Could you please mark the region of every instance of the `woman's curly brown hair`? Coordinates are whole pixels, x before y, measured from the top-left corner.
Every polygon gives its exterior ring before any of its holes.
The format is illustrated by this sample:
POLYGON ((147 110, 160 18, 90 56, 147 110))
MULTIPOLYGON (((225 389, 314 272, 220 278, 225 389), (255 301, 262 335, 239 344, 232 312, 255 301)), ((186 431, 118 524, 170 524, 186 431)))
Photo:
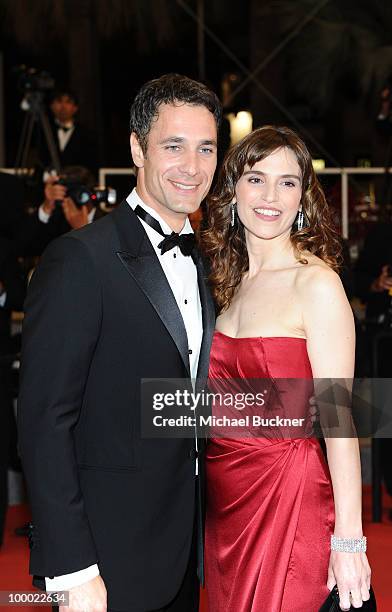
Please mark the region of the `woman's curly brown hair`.
POLYGON ((210 281, 213 294, 220 313, 228 308, 249 264, 244 228, 237 215, 235 226, 231 227, 231 203, 235 195, 235 188, 246 167, 251 168, 258 162, 282 147, 290 149, 296 156, 302 175, 302 191, 301 202, 304 215, 304 228, 299 232, 295 222, 292 228, 291 239, 296 256, 301 263, 306 264, 306 251, 319 257, 337 272, 341 261, 341 242, 333 224, 331 214, 322 189, 314 171, 311 157, 304 142, 290 129, 286 127, 265 126, 252 132, 230 149, 226 155, 219 173, 216 187, 208 200, 206 225, 200 236, 202 249, 210 261, 211 267, 210 281))

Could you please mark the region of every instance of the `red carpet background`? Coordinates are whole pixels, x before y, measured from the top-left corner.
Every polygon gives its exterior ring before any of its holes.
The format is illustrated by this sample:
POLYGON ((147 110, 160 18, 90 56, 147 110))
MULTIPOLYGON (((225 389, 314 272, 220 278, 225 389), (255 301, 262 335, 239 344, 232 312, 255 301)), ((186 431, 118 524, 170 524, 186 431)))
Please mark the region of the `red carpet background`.
MULTIPOLYGON (((392 581, 391 577, 392 555, 392 522, 387 515, 388 511, 392 509, 392 500, 384 495, 385 510, 383 523, 373 525, 370 521, 370 487, 364 487, 364 529, 368 539, 368 554, 373 572, 373 585, 377 596, 379 612, 392 612, 392 581)), ((14 536, 14 528, 23 524, 29 519, 27 506, 14 506, 9 509, 7 519, 5 539, 3 546, 0 550, 0 591, 9 590, 13 591, 32 590, 30 577, 28 573, 28 550, 27 539, 14 536)), ((7 608, 1 606, 0 611, 8 609, 12 612, 25 612, 50 610, 50 608, 36 607, 21 607, 11 606, 7 608)), ((202 590, 200 612, 208 612, 205 600, 205 594, 202 590)))

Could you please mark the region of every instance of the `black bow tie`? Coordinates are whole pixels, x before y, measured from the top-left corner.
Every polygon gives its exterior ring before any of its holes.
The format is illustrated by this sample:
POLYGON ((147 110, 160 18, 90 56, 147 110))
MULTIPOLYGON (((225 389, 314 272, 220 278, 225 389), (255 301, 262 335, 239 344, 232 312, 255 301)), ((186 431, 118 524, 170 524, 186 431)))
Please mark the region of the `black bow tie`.
POLYGON ((191 256, 195 246, 195 237, 193 233, 185 234, 179 234, 173 231, 170 235, 164 233, 158 221, 141 207, 137 205, 134 211, 139 217, 159 234, 165 238, 158 244, 158 248, 160 248, 162 254, 177 246, 179 247, 181 252, 184 256, 191 256))
POLYGON ((72 126, 59 125, 58 128, 60 130, 66 133, 67 132, 72 129, 72 126))

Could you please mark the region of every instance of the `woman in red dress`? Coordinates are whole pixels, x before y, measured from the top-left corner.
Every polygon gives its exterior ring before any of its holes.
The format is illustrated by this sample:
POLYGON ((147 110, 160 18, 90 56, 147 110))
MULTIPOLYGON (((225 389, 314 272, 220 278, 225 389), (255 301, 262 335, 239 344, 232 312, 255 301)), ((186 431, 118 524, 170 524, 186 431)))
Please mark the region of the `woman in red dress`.
MULTIPOLYGON (((201 238, 212 265, 210 280, 219 311, 211 353, 210 382, 213 391, 255 391, 273 386, 284 387, 284 403, 268 402, 259 410, 259 416, 306 416, 313 388, 327 379, 352 379, 354 372, 354 327, 352 313, 337 273, 340 249, 323 193, 313 170, 311 158, 304 143, 290 129, 267 126, 254 131, 228 152, 208 208, 208 225, 201 238)), ((240 433, 227 434, 231 427, 213 432, 207 450, 206 582, 210 612, 317 612, 334 585, 338 585, 341 608, 360 607, 369 598, 370 574, 361 522, 361 483, 358 441, 355 436, 326 437, 327 463, 318 440, 312 435, 305 417, 303 429, 285 429, 268 425, 256 434, 248 423, 240 433)))

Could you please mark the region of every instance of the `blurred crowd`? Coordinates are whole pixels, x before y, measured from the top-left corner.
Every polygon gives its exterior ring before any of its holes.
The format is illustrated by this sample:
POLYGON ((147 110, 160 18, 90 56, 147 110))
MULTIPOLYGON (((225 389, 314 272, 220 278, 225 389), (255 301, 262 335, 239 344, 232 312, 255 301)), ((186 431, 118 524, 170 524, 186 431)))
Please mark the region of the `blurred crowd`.
MULTIPOLYGON (((96 183, 97 160, 94 138, 76 120, 78 105, 76 96, 68 90, 54 92, 50 105, 50 117, 51 129, 61 166, 61 175, 53 171, 39 174, 40 180, 31 186, 25 176, 0 171, 0 547, 2 542, 7 500, 7 472, 9 468, 20 471, 20 463, 18 458, 14 400, 17 395, 17 367, 20 348, 20 333, 13 333, 13 313, 22 311, 28 280, 41 254, 51 241, 66 232, 82 227, 106 214, 88 194, 92 194, 96 183)), ((50 167, 50 155, 42 140, 37 145, 41 167, 50 167)))

